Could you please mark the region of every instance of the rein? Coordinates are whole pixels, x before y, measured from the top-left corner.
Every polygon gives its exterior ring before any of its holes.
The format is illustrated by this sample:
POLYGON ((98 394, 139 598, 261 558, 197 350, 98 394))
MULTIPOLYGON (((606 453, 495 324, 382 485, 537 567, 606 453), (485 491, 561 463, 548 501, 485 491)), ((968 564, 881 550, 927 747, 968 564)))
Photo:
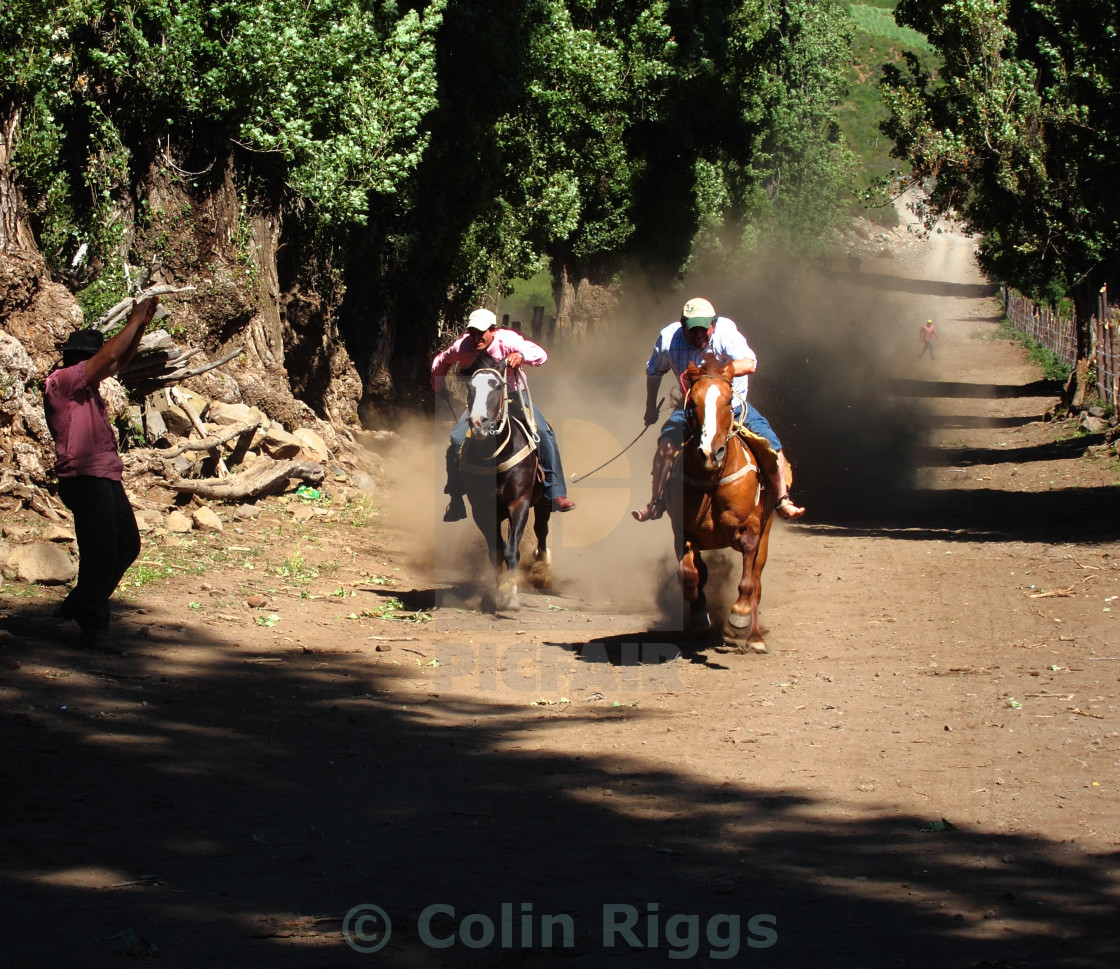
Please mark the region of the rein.
MULTIPOLYGON (((483 461, 497 462, 500 454, 511 442, 513 425, 519 426, 526 436, 527 442, 511 456, 496 464, 480 464, 472 463, 461 458, 460 465, 463 472, 470 474, 488 474, 502 473, 509 470, 524 460, 534 452, 532 440, 527 427, 518 418, 509 418, 505 436, 496 444, 491 455, 477 455, 483 461)), ((468 437, 468 441, 475 441, 479 439, 468 437)))

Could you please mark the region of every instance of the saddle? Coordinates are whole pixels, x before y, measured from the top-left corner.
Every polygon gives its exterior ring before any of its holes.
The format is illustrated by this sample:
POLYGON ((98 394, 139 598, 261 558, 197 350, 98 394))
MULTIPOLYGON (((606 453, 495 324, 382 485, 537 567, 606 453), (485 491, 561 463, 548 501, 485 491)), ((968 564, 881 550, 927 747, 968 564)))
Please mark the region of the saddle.
MULTIPOLYGON (((767 479, 772 475, 776 474, 779 466, 778 459, 778 454, 770 445, 767 439, 750 431, 743 425, 735 423, 732 429, 749 449, 767 479)), ((786 484, 787 488, 792 487, 792 469, 788 468, 787 462, 786 484)))

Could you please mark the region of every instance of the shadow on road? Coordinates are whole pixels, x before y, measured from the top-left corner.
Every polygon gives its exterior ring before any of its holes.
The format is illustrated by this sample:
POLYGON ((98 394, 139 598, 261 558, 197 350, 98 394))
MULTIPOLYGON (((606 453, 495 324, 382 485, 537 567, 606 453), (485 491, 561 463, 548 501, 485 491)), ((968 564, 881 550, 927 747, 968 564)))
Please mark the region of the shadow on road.
POLYGON ((997 286, 990 284, 951 283, 937 280, 917 279, 871 272, 839 272, 833 271, 826 274, 834 279, 842 280, 851 286, 888 292, 905 293, 926 296, 978 299, 994 296, 999 290, 997 286))
POLYGON ((655 712, 575 702, 563 717, 631 726, 633 746, 562 754, 532 749, 557 723, 554 711, 459 698, 442 688, 436 672, 429 692, 397 693, 401 678, 423 675, 407 668, 374 667, 352 653, 315 651, 239 656, 235 643, 218 637, 147 643, 123 658, 89 656, 29 632, 52 627, 43 609, 33 604, 21 612, 21 636, 4 650, 0 767, 5 779, 5 855, 0 871, 5 907, 5 964, 18 967, 101 966, 158 954, 160 966, 366 966, 375 964, 343 941, 344 917, 358 905, 379 905, 391 918, 392 936, 377 965, 428 967, 555 959, 543 948, 544 916, 560 916, 554 946, 593 965, 673 965, 683 956, 777 966, 894 964, 916 951, 923 966, 1042 965, 1061 967, 1108 965, 1117 952, 1113 880, 1118 856, 1097 856, 1067 844, 973 827, 930 825, 952 805, 931 805, 931 818, 895 814, 889 805, 817 803, 795 785, 766 789, 750 782, 750 756, 767 756, 765 735, 744 750, 743 770, 719 785, 700 781, 686 767, 643 760, 642 732, 666 728, 655 712), (636 928, 630 937, 602 930, 607 905, 636 928), (430 925, 438 950, 420 939, 421 916, 435 904, 448 906, 430 925), (501 931, 503 903, 511 914, 505 949, 501 931), (488 919, 496 930, 481 954, 488 919))

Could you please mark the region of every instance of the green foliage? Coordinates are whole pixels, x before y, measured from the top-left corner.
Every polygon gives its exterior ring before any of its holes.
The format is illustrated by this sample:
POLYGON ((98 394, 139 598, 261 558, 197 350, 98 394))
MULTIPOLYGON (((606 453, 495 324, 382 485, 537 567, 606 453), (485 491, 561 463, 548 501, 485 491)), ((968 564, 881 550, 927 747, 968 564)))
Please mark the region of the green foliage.
POLYGON ((871 217, 884 224, 892 225, 898 222, 893 200, 897 184, 897 163, 892 156, 895 143, 880 130, 889 117, 879 86, 884 64, 898 64, 906 54, 913 55, 930 71, 936 70, 938 59, 925 37, 912 29, 900 27, 892 16, 898 0, 881 0, 872 4, 850 4, 853 25, 851 61, 847 69, 848 89, 837 109, 839 123, 847 143, 858 158, 859 178, 852 200, 853 215, 871 207, 871 217))
POLYGON ((1066 364, 1051 350, 1014 327, 1006 317, 1001 322, 997 332, 999 337, 1017 341, 1027 350, 1030 361, 1038 367, 1044 379, 1054 381, 1065 382, 1068 378, 1072 368, 1066 364))
POLYGON ((901 0, 897 12, 899 21, 924 33, 944 59, 937 79, 913 57, 901 68, 888 68, 883 87, 891 117, 883 128, 898 144, 897 153, 931 189, 926 218, 956 212, 968 228, 982 234, 979 261, 988 273, 1039 299, 1060 291, 1075 298, 1079 333, 1079 357, 1088 350, 1088 317, 1105 269, 1120 253, 1120 217, 1106 187, 1120 175, 1120 134, 1114 94, 1120 81, 1119 18, 1115 3, 1096 0, 1073 4, 1044 0, 1023 4, 1000 0, 957 0, 937 5, 901 0))
POLYGON ((875 5, 850 3, 850 11, 856 31, 869 37, 874 37, 878 42, 894 46, 932 53, 932 48, 923 34, 910 28, 898 25, 892 13, 898 1, 891 2, 887 1, 875 5))
MULTIPOLYGON (((73 269, 88 314, 121 295, 126 265, 152 254, 126 251, 130 242, 159 252, 170 215, 144 212, 141 193, 154 166, 173 179, 187 176, 172 159, 194 158, 191 188, 204 197, 231 163, 245 212, 281 210, 294 273, 335 281, 346 258, 347 305, 341 322, 355 356, 425 350, 438 318, 461 309, 483 291, 502 292, 509 280, 573 268, 601 282, 634 260, 674 278, 695 259, 735 260, 762 243, 809 251, 846 212, 854 162, 836 121, 851 52, 848 6, 838 0, 501 0, 483 5, 451 0, 321 0, 150 0, 72 0, 63 4, 10 0, 0 10, 4 96, 25 109, 19 156, 20 184, 52 267, 69 272, 75 253, 86 251, 86 261, 73 269), (410 324, 397 325, 405 306, 410 324)), ((244 234, 234 244, 247 254, 244 234)))

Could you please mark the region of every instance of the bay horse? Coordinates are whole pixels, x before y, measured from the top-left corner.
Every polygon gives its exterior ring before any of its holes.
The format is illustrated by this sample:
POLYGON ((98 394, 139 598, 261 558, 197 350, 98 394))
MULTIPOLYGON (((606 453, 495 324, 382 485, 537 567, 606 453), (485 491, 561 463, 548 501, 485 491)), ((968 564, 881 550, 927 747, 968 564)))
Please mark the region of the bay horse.
POLYGON ((551 502, 544 497, 543 477, 533 435, 522 419, 511 414, 504 364, 501 369, 485 368, 475 371, 469 379, 467 399, 469 430, 460 458, 473 519, 486 540, 491 563, 495 570, 496 592, 491 603, 484 597, 484 604, 499 610, 516 610, 521 606, 516 591, 521 542, 531 507, 534 512, 534 531, 537 541, 530 578, 539 588, 551 585, 551 557, 547 542, 551 502), (508 521, 508 533, 503 537, 503 525, 508 521))
POLYGON ((766 653, 766 646, 758 623, 762 573, 766 560, 775 500, 773 489, 764 487, 765 473, 759 466, 759 460, 733 424, 732 364, 719 368, 699 369, 692 363, 681 376, 685 415, 689 430, 678 464, 667 484, 667 508, 672 524, 684 599, 689 605, 688 627, 699 630, 710 628, 705 590, 708 573, 701 551, 731 547, 742 555, 742 571, 737 598, 729 611, 723 630, 724 642, 744 652, 766 653))

